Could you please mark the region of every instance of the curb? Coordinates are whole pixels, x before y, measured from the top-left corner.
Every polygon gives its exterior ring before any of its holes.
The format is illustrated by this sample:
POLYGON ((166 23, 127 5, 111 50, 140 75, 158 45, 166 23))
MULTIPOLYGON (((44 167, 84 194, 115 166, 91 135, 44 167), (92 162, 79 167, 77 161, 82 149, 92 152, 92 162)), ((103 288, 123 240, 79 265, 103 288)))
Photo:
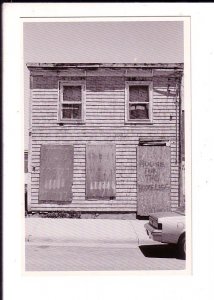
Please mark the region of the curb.
POLYGON ((103 248, 135 248, 139 246, 138 243, 128 242, 123 242, 123 243, 115 241, 114 242, 110 241, 109 242, 93 241, 82 241, 84 242, 74 241, 65 242, 63 241, 55 241, 49 242, 41 240, 37 240, 39 241, 26 242, 25 246, 29 246, 48 247, 60 247, 58 246, 67 247, 79 247, 94 248, 98 247, 103 248))

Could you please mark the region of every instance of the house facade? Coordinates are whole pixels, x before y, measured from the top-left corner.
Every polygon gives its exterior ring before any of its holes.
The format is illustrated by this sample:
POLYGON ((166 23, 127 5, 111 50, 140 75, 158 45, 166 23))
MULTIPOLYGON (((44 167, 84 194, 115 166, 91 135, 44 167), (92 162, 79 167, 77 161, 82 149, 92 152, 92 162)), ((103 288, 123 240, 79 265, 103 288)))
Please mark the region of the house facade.
POLYGON ((82 64, 30 63, 26 65, 30 72, 30 92, 29 162, 28 211, 77 211, 81 213, 119 213, 129 213, 145 216, 154 211, 172 210, 181 204, 182 174, 181 162, 182 136, 182 96, 181 89, 183 73, 183 64, 82 64))

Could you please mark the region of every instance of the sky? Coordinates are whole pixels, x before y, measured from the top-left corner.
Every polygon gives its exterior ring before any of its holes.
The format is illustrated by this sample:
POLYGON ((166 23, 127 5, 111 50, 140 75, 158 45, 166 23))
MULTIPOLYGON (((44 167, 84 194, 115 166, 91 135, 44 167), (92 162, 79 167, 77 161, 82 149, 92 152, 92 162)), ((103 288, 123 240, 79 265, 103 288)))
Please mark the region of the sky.
POLYGON ((28 104, 29 100, 29 73, 26 67, 26 63, 32 62, 37 63, 111 63, 182 63, 184 60, 183 21, 132 21, 102 22, 98 22, 27 22, 23 24, 24 48, 24 67, 25 101, 25 150, 28 146, 28 133, 27 135, 29 108, 28 104))
POLYGON ((148 21, 136 22, 131 21, 129 22, 66 22, 62 23, 56 22, 24 23, 24 54, 25 62, 62 62, 105 63, 129 63, 133 62, 146 63, 168 63, 183 62, 183 21, 148 21))

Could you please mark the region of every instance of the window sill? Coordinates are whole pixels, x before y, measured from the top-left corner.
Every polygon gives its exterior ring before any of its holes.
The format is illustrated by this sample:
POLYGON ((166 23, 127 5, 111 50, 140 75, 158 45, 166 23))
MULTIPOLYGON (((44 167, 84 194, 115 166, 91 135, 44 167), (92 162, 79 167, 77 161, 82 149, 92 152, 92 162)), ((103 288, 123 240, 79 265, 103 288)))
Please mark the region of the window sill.
POLYGON ((125 125, 151 125, 155 124, 151 121, 148 120, 144 121, 125 121, 125 125))
POLYGON ((68 125, 84 125, 85 123, 85 121, 80 121, 82 120, 76 121, 65 121, 67 120, 63 121, 65 120, 57 122, 57 125, 61 126, 68 125))

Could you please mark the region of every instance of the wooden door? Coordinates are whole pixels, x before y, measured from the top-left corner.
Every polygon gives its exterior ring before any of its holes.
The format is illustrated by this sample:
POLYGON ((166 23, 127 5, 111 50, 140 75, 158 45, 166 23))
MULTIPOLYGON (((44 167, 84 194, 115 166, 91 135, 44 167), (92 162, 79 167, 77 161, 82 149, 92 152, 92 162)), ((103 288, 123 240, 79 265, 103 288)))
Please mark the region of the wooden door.
POLYGON ((115 145, 109 145, 89 144, 86 148, 86 197, 88 200, 109 199, 116 197, 115 184, 116 178, 115 157, 115 145))
POLYGON ((73 167, 73 145, 42 145, 40 155, 40 173, 39 196, 39 203, 64 203, 71 202, 72 198, 73 167))
POLYGON ((166 146, 161 146, 152 145, 148 146, 139 146, 137 150, 137 215, 145 216, 152 212, 169 211, 170 209, 170 147, 166 146))

